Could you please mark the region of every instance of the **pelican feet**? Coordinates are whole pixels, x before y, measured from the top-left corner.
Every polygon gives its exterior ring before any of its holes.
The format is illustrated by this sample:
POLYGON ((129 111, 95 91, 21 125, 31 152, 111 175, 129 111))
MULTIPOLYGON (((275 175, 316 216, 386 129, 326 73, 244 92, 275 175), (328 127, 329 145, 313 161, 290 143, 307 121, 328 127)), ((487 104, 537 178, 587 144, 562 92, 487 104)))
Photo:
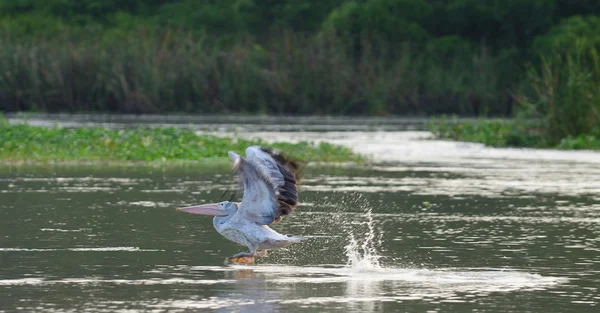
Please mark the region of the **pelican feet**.
POLYGON ((255 254, 253 253, 247 252, 244 252, 236 254, 234 256, 227 258, 226 262, 227 261, 228 261, 232 263, 254 264, 255 254))
POLYGON ((233 256, 226 259, 226 263, 231 263, 254 264, 255 260, 255 258, 259 258, 264 257, 267 255, 267 250, 258 250, 254 253, 250 252, 244 252, 236 254, 233 256))

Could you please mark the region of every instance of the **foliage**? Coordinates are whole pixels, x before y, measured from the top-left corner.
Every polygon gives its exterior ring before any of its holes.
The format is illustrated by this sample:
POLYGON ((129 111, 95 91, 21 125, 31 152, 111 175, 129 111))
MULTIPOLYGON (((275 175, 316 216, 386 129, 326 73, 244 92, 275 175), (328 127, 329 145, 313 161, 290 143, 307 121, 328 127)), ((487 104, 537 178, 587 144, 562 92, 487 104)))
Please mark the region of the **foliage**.
POLYGON ((5 161, 26 161, 30 162, 43 161, 82 161, 103 162, 114 161, 147 163, 152 162, 161 162, 165 163, 181 161, 200 162, 215 158, 226 158, 229 150, 241 152, 251 145, 262 145, 280 149, 291 157, 305 162, 318 161, 333 162, 362 160, 360 156, 354 154, 347 148, 324 143, 317 144, 302 142, 297 144, 281 143, 267 144, 259 140, 249 140, 219 137, 210 135, 197 135, 193 130, 169 128, 146 128, 117 130, 101 128, 83 128, 75 129, 34 127, 24 124, 16 125, 0 124, 0 158, 5 161))
POLYGON ((432 123, 429 127, 437 138, 479 142, 492 146, 513 146, 570 149, 600 149, 600 61, 598 50, 593 48, 577 50, 573 47, 568 51, 543 58, 540 66, 531 66, 528 71, 526 89, 518 98, 520 106, 519 115, 515 123, 508 123, 500 121, 492 122, 480 122, 476 124, 464 123, 450 123, 444 119, 432 123))
MULTIPOLYGON (((531 71, 541 74, 555 56, 582 50, 598 49, 600 1, 590 0, 219 0, 0 0, 0 110, 155 112, 174 111, 197 112, 248 112, 278 114, 414 114, 509 115, 515 113, 515 99, 534 99, 537 87, 531 71), (540 54, 548 61, 539 61, 540 54)), ((518 110, 531 110, 528 105, 518 110)))
MULTIPOLYGON (((4 18, 5 25, 15 32, 29 34, 57 34, 54 27, 46 28, 41 24, 36 24, 41 27, 26 27, 32 23, 37 23, 36 20, 51 20, 58 24, 66 24, 72 29, 85 28, 99 30, 107 30, 115 27, 124 28, 131 24, 131 19, 137 25, 180 28, 191 30, 202 30, 221 35, 234 32, 261 33, 273 28, 284 26, 303 31, 312 31, 319 28, 326 15, 343 1, 336 0, 297 0, 291 1, 267 0, 258 2, 251 0, 222 0, 218 1, 196 0, 113 0, 106 1, 96 0, 0 0, 0 18, 4 18)), ((46 25, 52 25, 49 21, 46 25)))
POLYGON ((551 28, 547 34, 536 37, 533 46, 535 52, 544 54, 565 53, 574 50, 583 51, 581 50, 600 49, 600 16, 574 16, 563 20, 557 25, 551 28))
POLYGON ((511 145, 520 146, 525 145, 526 140, 516 139, 521 137, 522 132, 513 121, 495 120, 481 120, 474 123, 469 122, 459 123, 455 120, 449 122, 445 116, 438 120, 433 118, 428 127, 437 139, 447 139, 482 143, 489 146, 500 147, 511 145))
POLYGON ((561 18, 569 17, 577 15, 600 15, 600 1, 594 0, 557 0, 557 9, 559 14, 561 18))
POLYGON ((424 21, 430 17, 431 11, 430 5, 425 0, 370 0, 372 1, 360 2, 350 1, 345 3, 340 7, 332 11, 324 22, 325 29, 333 30, 347 34, 353 34, 356 38, 366 34, 369 38, 376 39, 382 39, 386 42, 401 42, 407 40, 422 40, 428 37, 427 32, 421 26, 424 21))
POLYGON ((597 49, 568 52, 544 59, 540 68, 530 68, 528 75, 529 84, 533 90, 531 97, 524 97, 519 99, 525 110, 540 119, 541 127, 546 131, 546 135, 551 142, 557 142, 570 136, 588 135, 596 132, 600 124, 600 58, 597 49))
POLYGON ((557 4, 555 0, 458 0, 450 1, 438 0, 433 2, 434 12, 428 28, 433 35, 457 35, 468 38, 476 42, 483 42, 496 48, 508 48, 517 47, 521 49, 527 48, 531 40, 536 36, 544 33, 549 27, 555 23, 557 10, 557 4))
POLYGON ((568 136, 558 141, 554 141, 547 137, 543 130, 535 120, 525 120, 519 119, 515 121, 497 120, 481 120, 475 123, 465 122, 460 123, 455 120, 449 120, 444 117, 438 120, 435 119, 430 122, 429 129, 434 135, 436 139, 446 139, 482 143, 488 146, 497 147, 523 147, 546 148, 554 148, 572 150, 577 149, 600 150, 600 130, 598 127, 592 134, 573 136, 568 136))
POLYGON ((600 134, 597 133, 596 135, 580 135, 575 137, 571 136, 562 139, 556 148, 562 149, 571 150, 600 150, 600 134))
POLYGON ((465 114, 485 113, 483 107, 491 114, 504 114, 508 95, 500 90, 511 81, 497 75, 505 66, 503 60, 456 37, 441 38, 424 51, 408 45, 395 52, 396 58, 389 60, 382 57, 366 39, 361 59, 357 62, 349 51, 347 42, 332 34, 308 38, 301 34, 285 32, 276 40, 261 44, 248 37, 231 43, 219 43, 203 35, 182 31, 155 32, 143 30, 133 35, 110 33, 101 38, 71 40, 69 35, 55 39, 27 41, 0 37, 0 110, 13 111, 31 110, 54 111, 106 111, 136 113, 152 113, 170 111, 204 113, 227 112, 259 112, 273 114, 372 114, 376 115, 417 113, 434 114, 457 112, 465 114))
POLYGON ((172 26, 190 29, 203 29, 213 33, 224 34, 234 32, 246 32, 256 34, 260 34, 278 27, 291 28, 298 31, 314 31, 319 27, 326 14, 336 7, 341 2, 337 0, 296 0, 292 1, 268 0, 262 1, 238 0, 205 1, 191 0, 184 0, 180 1, 169 1, 158 10, 153 18, 162 26, 172 26))
POLYGON ((126 27, 132 23, 126 19, 134 20, 136 25, 183 28, 190 30, 201 30, 220 35, 243 32, 259 36, 270 30, 283 28, 303 32, 316 32, 324 24, 333 27, 337 30, 359 35, 363 32, 384 36, 389 40, 397 42, 407 38, 423 39, 430 36, 435 37, 451 35, 467 38, 476 43, 481 43, 498 48, 514 48, 526 49, 535 36, 541 35, 563 18, 579 15, 600 15, 600 2, 593 0, 371 0, 268 0, 261 1, 245 0, 79 0, 0 0, 0 21, 19 35, 36 33, 57 34, 58 26, 71 29, 83 28, 101 30, 126 27))

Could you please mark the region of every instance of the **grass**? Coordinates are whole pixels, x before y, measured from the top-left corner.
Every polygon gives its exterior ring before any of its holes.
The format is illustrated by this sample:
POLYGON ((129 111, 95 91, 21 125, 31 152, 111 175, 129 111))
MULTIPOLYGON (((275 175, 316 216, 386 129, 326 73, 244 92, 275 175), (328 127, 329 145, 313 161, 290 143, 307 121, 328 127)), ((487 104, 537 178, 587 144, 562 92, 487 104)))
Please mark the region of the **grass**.
POLYGON ((0 159, 5 163, 42 163, 46 162, 61 163, 80 163, 84 162, 99 163, 162 164, 203 163, 207 164, 224 162, 228 160, 227 152, 231 150, 241 153, 250 145, 260 145, 279 149, 292 158, 305 162, 344 162, 351 161, 358 162, 363 160, 361 156, 352 153, 350 149, 325 143, 316 144, 307 142, 301 142, 296 144, 284 143, 267 144, 260 140, 248 140, 215 136, 203 134, 199 135, 189 129, 161 128, 142 128, 118 130, 102 128, 81 128, 75 129, 34 127, 25 124, 13 125, 0 121, 0 159))
POLYGON ((482 143, 488 146, 497 147, 518 147, 549 148, 569 150, 600 150, 600 132, 565 137, 558 141, 555 141, 545 133, 543 128, 540 128, 540 122, 533 120, 526 121, 517 119, 512 121, 500 120, 482 120, 474 123, 468 122, 450 122, 445 118, 431 120, 429 125, 429 129, 437 139, 444 139, 461 141, 482 143))
POLYGON ((527 79, 530 90, 529 95, 523 96, 519 100, 525 112, 532 116, 539 118, 541 127, 546 131, 545 135, 550 142, 557 143, 568 137, 573 137, 595 135, 600 131, 600 51, 595 49, 580 49, 574 48, 574 51, 544 58, 538 67, 531 67, 528 72, 527 79))
POLYGON ((424 47, 408 44, 391 46, 363 38, 358 52, 352 41, 334 34, 323 33, 315 36, 283 31, 262 41, 246 36, 219 40, 197 33, 172 30, 141 30, 92 36, 88 39, 68 34, 49 38, 23 37, 0 33, 0 111, 95 112, 152 113, 162 112, 227 113, 380 115, 399 114, 433 114, 454 113, 471 115, 479 113, 506 114, 510 111, 507 80, 502 78, 507 63, 482 47, 455 54, 440 52, 435 44, 424 47))
POLYGON ((520 95, 516 97, 520 105, 516 120, 512 122, 496 121, 483 121, 476 123, 448 123, 447 119, 433 121, 430 125, 430 129, 437 138, 477 142, 499 147, 509 146, 568 149, 587 149, 600 150, 600 52, 596 49, 574 47, 571 51, 542 58, 540 64, 529 68, 526 82, 520 95))

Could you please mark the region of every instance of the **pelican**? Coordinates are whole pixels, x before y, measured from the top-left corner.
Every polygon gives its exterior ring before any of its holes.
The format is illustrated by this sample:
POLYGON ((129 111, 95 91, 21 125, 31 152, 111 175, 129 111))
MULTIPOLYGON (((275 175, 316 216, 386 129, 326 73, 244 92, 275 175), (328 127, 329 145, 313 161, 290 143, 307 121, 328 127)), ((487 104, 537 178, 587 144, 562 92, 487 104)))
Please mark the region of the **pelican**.
POLYGON ((229 150, 228 154, 233 163, 233 169, 239 177, 243 190, 243 195, 241 203, 226 201, 180 208, 176 210, 189 213, 214 216, 213 225, 220 234, 229 240, 248 247, 249 251, 236 254, 228 258, 231 262, 253 264, 255 257, 266 257, 267 250, 281 248, 300 242, 305 238, 298 236, 289 236, 283 235, 273 230, 268 226, 280 221, 283 216, 290 214, 297 205, 298 195, 296 184, 298 167, 297 163, 289 160, 277 152, 260 146, 252 146, 245 149, 246 157, 242 157, 234 152, 229 150))

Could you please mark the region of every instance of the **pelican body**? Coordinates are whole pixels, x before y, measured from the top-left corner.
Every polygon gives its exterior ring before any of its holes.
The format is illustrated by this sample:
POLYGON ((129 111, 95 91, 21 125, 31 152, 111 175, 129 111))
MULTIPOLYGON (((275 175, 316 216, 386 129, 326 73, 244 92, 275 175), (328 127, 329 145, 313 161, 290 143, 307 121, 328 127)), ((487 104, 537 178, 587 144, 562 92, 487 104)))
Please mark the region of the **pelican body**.
POLYGON ((280 221, 283 216, 290 214, 297 205, 298 195, 296 184, 298 165, 294 162, 290 161, 280 154, 265 148, 256 146, 246 148, 246 158, 242 157, 230 150, 229 155, 233 163, 234 170, 240 179, 244 194, 240 204, 227 201, 216 203, 191 206, 177 209, 188 213, 214 216, 213 225, 220 234, 229 240, 248 247, 249 252, 239 253, 229 258, 232 262, 249 263, 254 263, 254 257, 264 257, 267 250, 285 247, 302 241, 303 237, 282 235, 268 226, 280 221))

